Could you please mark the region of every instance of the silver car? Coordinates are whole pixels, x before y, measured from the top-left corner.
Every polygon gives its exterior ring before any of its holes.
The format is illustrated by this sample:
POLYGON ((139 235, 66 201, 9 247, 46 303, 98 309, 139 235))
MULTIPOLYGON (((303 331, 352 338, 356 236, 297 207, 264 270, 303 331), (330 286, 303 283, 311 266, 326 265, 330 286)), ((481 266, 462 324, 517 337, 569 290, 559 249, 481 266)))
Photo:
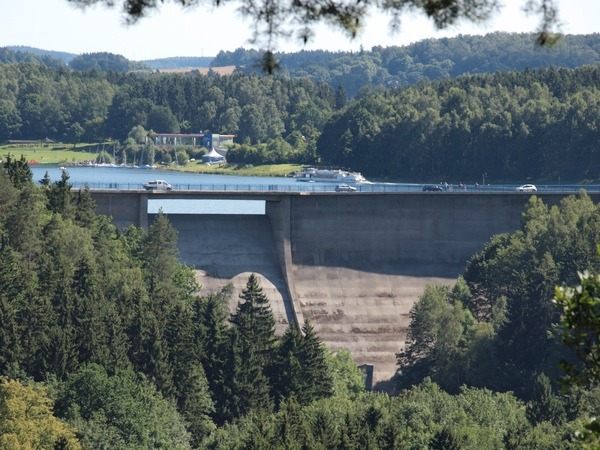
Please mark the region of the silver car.
POLYGON ((338 192, 352 192, 356 191, 356 188, 352 186, 345 184, 339 184, 341 185, 337 185, 335 189, 337 193, 338 192))
POLYGON ((168 191, 172 189, 172 187, 170 184, 163 180, 153 180, 143 185, 144 189, 149 190, 147 191, 154 190, 166 190, 168 191))
POLYGON ((524 184, 526 185, 522 185, 517 188, 517 191, 522 192, 536 192, 537 190, 536 186, 532 184, 524 184))

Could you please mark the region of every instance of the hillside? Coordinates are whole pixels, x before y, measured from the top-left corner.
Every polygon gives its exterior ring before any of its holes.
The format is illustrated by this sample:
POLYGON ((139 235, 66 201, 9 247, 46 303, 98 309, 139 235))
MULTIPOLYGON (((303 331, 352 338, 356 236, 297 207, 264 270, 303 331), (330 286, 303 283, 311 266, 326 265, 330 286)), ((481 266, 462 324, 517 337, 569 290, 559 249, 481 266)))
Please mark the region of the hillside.
MULTIPOLYGON (((575 68, 587 65, 600 64, 600 34, 563 36, 555 46, 541 47, 536 44, 536 34, 520 33, 503 33, 497 32, 484 35, 462 35, 454 38, 428 39, 407 46, 397 47, 378 47, 358 52, 333 52, 319 50, 277 54, 281 68, 280 73, 294 77, 305 77, 317 82, 325 82, 335 89, 342 88, 347 97, 355 97, 363 87, 381 86, 388 88, 411 85, 426 79, 430 80, 452 78, 467 74, 492 73, 556 67, 575 68)), ((211 66, 235 65, 244 67, 246 73, 261 72, 260 53, 255 50, 238 49, 233 52, 221 52, 212 60, 211 66)))
POLYGON ((49 50, 45 50, 37 48, 26 46, 7 46, 7 48, 15 52, 30 53, 39 56, 45 56, 53 58, 60 60, 66 64, 67 64, 78 55, 66 52, 49 50))
POLYGON ((153 70, 183 69, 196 68, 206 68, 210 67, 210 64, 214 57, 187 57, 179 56, 177 57, 172 57, 140 61, 145 64, 144 65, 153 70))

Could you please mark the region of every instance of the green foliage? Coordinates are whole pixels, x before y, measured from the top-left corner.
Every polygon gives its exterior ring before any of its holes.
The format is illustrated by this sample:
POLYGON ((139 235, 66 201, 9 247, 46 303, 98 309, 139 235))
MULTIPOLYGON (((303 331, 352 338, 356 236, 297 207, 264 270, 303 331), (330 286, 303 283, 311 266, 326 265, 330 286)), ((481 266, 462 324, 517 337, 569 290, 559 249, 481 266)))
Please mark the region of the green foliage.
POLYGON ((172 287, 171 281, 175 275, 176 267, 178 263, 177 232, 173 226, 169 223, 167 217, 161 211, 150 226, 141 244, 141 256, 144 262, 148 278, 149 292, 151 296, 156 296, 158 301, 167 301, 172 294, 170 291, 172 287))
POLYGON ((600 335, 600 318, 598 313, 600 309, 600 276, 586 271, 579 274, 580 278, 580 285, 573 287, 557 287, 555 293, 555 300, 561 310, 560 326, 564 331, 562 335, 563 342, 569 347, 575 350, 578 358, 583 364, 583 368, 576 364, 563 361, 563 367, 571 382, 585 384, 591 383, 596 384, 600 379, 600 344, 598 340, 600 335))
POLYGON ((48 209, 53 212, 61 214, 69 218, 73 218, 75 213, 74 208, 74 196, 72 192, 72 186, 69 182, 69 173, 64 169, 61 173, 61 179, 51 184, 45 191, 48 198, 48 209))
POLYGON ((149 448, 164 448, 183 449, 190 448, 189 439, 184 422, 171 402, 163 398, 152 384, 143 380, 138 380, 132 373, 125 373, 109 376, 102 367, 95 365, 88 365, 69 375, 68 379, 58 387, 57 412, 77 427, 84 443, 91 448, 119 448, 126 449, 149 448))
POLYGON ((594 138, 587 131, 595 128, 596 119, 590 112, 598 102, 599 92, 589 78, 593 69, 585 67, 571 71, 559 69, 477 75, 417 85, 389 92, 375 91, 357 98, 337 114, 324 126, 317 142, 317 150, 323 160, 333 164, 349 167, 369 175, 421 182, 426 179, 480 180, 485 173, 486 182, 530 179, 547 180, 597 180, 598 160, 594 138))
POLYGON ((241 293, 236 312, 230 319, 233 326, 230 343, 230 352, 228 364, 231 380, 230 410, 234 412, 234 417, 245 415, 252 410, 261 411, 271 411, 272 403, 269 393, 269 378, 274 376, 270 356, 275 349, 276 341, 274 330, 275 323, 269 301, 262 289, 255 274, 251 274, 245 288, 241 293))
POLYGON ((348 350, 341 349, 326 351, 326 360, 332 380, 334 396, 338 398, 347 398, 353 400, 357 398, 365 389, 365 374, 356 364, 352 356, 348 350))
POLYGON ((19 449, 36 449, 51 450, 59 448, 74 450, 81 449, 82 445, 76 437, 75 429, 53 415, 52 402, 44 388, 35 384, 23 384, 18 381, 0 377, 0 449, 4 450, 19 449))
POLYGON ((452 291, 446 286, 426 286, 425 292, 414 305, 410 313, 411 322, 407 340, 406 349, 398 354, 399 372, 397 376, 399 387, 407 387, 420 382, 424 377, 429 376, 448 391, 456 391, 461 385, 469 380, 469 365, 465 366, 464 363, 470 353, 469 342, 476 331, 476 324, 469 310, 464 308, 458 299, 461 292, 466 293, 464 284, 458 283, 452 291))
POLYGON ((12 158, 10 154, 7 154, 1 162, 0 169, 7 174, 14 187, 19 188, 32 183, 32 173, 27 162, 23 156, 18 160, 12 158))
POLYGON ((555 286, 576 281, 578 272, 595 271, 600 267, 600 258, 596 251, 596 244, 600 239, 599 219, 600 210, 585 193, 563 199, 559 204, 549 208, 538 198, 532 197, 523 215, 522 229, 511 235, 503 235, 492 238, 485 248, 469 261, 464 276, 472 295, 467 305, 479 320, 489 322, 497 332, 492 350, 497 367, 502 368, 502 377, 498 371, 485 385, 497 389, 510 389, 529 399, 534 387, 530 382, 514 383, 516 379, 533 380, 537 373, 543 372, 553 380, 559 376, 557 367, 560 359, 568 359, 567 350, 562 346, 556 327, 559 321, 560 311, 552 301, 555 286))
POLYGON ((463 388, 457 395, 449 395, 428 379, 421 384, 393 398, 383 394, 364 393, 354 400, 337 397, 322 399, 302 408, 293 400, 284 402, 278 412, 270 415, 250 414, 235 424, 223 427, 203 443, 204 448, 312 448, 316 449, 447 448, 477 449, 486 448, 577 448, 571 437, 576 423, 569 424, 561 430, 546 422, 536 427, 529 424, 525 412, 525 406, 510 393, 495 393, 485 390, 463 388))
POLYGON ((123 56, 105 52, 99 52, 95 53, 87 53, 76 56, 69 62, 69 65, 72 69, 82 71, 88 71, 95 70, 109 72, 127 72, 135 69, 139 69, 141 65, 129 61, 125 58, 123 56))
POLYGON ((274 375, 273 383, 274 395, 276 399, 292 398, 301 405, 305 405, 315 400, 333 395, 333 381, 330 372, 331 368, 327 361, 326 351, 321 343, 308 319, 304 325, 301 332, 293 327, 289 327, 281 339, 273 370, 274 375))

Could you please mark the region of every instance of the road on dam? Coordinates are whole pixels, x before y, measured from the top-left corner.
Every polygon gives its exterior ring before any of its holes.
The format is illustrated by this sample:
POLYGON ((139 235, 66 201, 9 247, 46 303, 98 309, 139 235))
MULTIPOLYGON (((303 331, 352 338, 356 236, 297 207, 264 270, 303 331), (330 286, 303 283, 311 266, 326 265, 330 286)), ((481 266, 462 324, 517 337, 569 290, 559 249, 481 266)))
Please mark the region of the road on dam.
MULTIPOLYGON (((204 294, 232 282, 237 293, 241 292, 251 272, 259 275, 263 288, 270 298, 279 334, 291 323, 301 325, 308 318, 327 347, 349 349, 358 365, 372 365, 374 389, 387 389, 396 369, 396 353, 403 348, 409 323, 409 311, 427 284, 452 284, 463 271, 468 260, 495 234, 515 231, 520 228, 521 215, 531 195, 527 193, 432 192, 375 193, 188 192, 150 193, 143 191, 92 191, 98 213, 110 215, 118 225, 147 226, 155 216, 148 213, 148 203, 156 200, 207 201, 264 201, 264 214, 219 213, 167 214, 170 221, 178 231, 181 260, 195 269, 204 294)), ((557 204, 567 193, 537 193, 547 205, 557 204)), ((231 306, 234 311, 239 298, 234 294, 231 306)), ((592 193, 593 202, 600 202, 600 194, 592 193)))

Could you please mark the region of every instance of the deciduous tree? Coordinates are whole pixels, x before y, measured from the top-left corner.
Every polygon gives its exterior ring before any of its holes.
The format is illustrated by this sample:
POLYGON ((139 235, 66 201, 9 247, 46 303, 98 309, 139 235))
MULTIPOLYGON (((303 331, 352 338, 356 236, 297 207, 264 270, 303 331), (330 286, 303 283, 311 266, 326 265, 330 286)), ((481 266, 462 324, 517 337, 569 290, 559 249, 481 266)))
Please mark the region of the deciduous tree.
POLYGON ((66 448, 74 450, 83 448, 75 436, 75 430, 64 422, 53 415, 52 401, 48 396, 44 388, 36 384, 24 385, 18 381, 0 377, 0 449, 34 449, 53 450, 59 448, 66 448))

